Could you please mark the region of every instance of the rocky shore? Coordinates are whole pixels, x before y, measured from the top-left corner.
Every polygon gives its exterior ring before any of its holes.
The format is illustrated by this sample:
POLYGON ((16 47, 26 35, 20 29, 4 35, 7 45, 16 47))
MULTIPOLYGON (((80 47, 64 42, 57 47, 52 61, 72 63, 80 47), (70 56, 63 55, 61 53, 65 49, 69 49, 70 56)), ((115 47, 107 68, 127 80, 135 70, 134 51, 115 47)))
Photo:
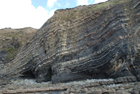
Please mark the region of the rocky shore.
POLYGON ((115 79, 90 79, 79 81, 75 81, 64 83, 51 84, 53 83, 51 82, 46 82, 38 83, 33 79, 19 79, 11 80, 9 84, 1 86, 0 87, 0 94, 140 94, 140 83, 137 79, 136 77, 132 76, 130 77, 123 77, 115 79))

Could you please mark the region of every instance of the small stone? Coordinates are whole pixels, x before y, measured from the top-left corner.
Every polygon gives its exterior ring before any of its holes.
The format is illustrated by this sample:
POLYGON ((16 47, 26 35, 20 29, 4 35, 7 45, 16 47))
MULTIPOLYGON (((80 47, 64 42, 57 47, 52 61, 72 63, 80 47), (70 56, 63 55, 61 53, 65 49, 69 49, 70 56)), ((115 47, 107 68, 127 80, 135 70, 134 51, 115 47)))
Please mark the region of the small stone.
POLYGON ((130 82, 136 82, 137 80, 135 76, 129 76, 131 77, 127 77, 127 81, 130 82))
POLYGON ((114 88, 114 89, 119 90, 119 87, 117 86, 115 87, 114 88))
POLYGON ((100 85, 99 82, 92 82, 91 85, 94 86, 99 86, 100 85))
POLYGON ((94 91, 92 92, 90 93, 92 94, 103 94, 102 91, 94 91))
POLYGON ((123 88, 128 89, 131 87, 128 85, 127 85, 123 88))
POLYGON ((138 85, 137 88, 140 89, 140 85, 138 85))
POLYGON ((84 89, 86 93, 88 90, 87 88, 84 89))
POLYGON ((136 86, 134 86, 133 90, 137 90, 138 88, 137 84, 136 86))
POLYGON ((132 91, 133 89, 134 88, 129 88, 128 91, 132 91))
POLYGON ((59 93, 62 94, 66 94, 63 92, 59 93))
POLYGON ((75 92, 75 90, 76 89, 72 88, 71 87, 70 92, 75 92))
POLYGON ((139 91, 131 91, 131 94, 139 94, 139 91))
POLYGON ((120 90, 124 90, 123 86, 122 88, 121 86, 120 90))
POLYGON ((117 91, 116 94, 130 94, 132 93, 121 91, 117 91))
POLYGON ((77 88, 76 91, 76 93, 81 93, 81 88, 77 88))

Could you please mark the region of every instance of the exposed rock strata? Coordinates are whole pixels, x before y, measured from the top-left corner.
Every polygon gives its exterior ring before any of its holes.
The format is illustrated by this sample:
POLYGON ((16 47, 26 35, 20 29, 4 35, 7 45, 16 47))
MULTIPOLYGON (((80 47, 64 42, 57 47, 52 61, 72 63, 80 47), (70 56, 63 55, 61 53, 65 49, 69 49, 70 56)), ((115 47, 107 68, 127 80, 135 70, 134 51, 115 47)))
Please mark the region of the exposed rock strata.
POLYGON ((128 76, 136 76, 136 79, 140 77, 140 53, 139 55, 140 47, 140 0, 111 0, 108 2, 97 5, 82 6, 71 9, 61 10, 56 11, 54 16, 45 23, 42 27, 36 34, 25 46, 19 53, 14 60, 5 66, 0 71, 0 76, 4 79, 11 77, 15 77, 22 76, 27 71, 32 72, 35 76, 38 82, 51 80, 55 83, 60 82, 65 82, 73 80, 87 79, 94 78, 114 78, 128 76))

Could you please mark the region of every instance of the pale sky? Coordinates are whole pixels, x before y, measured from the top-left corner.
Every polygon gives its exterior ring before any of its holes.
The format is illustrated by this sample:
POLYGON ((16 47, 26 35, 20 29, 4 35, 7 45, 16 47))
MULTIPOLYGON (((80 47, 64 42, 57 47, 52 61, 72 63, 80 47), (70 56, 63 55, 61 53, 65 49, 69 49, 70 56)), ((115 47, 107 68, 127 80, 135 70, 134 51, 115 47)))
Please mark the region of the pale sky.
POLYGON ((18 28, 31 27, 39 29, 49 18, 53 16, 55 10, 59 9, 72 8, 81 5, 97 4, 98 3, 108 1, 106 0, 0 0, 0 29, 5 28, 18 28))

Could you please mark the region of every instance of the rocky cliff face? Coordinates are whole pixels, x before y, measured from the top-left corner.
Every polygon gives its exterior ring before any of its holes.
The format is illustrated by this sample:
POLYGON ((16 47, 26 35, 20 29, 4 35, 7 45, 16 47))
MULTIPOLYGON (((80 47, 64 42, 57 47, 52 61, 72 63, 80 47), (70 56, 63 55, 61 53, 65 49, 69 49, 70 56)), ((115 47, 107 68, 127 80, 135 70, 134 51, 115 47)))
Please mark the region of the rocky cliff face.
POLYGON ((34 35, 37 30, 37 29, 32 28, 28 27, 29 28, 14 29, 8 28, 0 29, 0 64, 4 64, 10 62, 13 58, 14 60, 14 58, 18 52, 23 46, 24 45, 26 44, 27 40, 28 40, 34 35))
POLYGON ((94 78, 114 78, 128 76, 134 76, 139 77, 140 69, 140 8, 140 0, 110 0, 110 1, 96 5, 82 6, 77 7, 72 9, 61 10, 57 10, 52 18, 48 20, 36 34, 24 47, 18 54, 15 59, 3 67, 0 71, 0 75, 2 79, 17 77, 22 76, 28 76, 28 74, 34 74, 38 82, 51 80, 55 83, 60 82, 68 82, 66 81, 94 78))

